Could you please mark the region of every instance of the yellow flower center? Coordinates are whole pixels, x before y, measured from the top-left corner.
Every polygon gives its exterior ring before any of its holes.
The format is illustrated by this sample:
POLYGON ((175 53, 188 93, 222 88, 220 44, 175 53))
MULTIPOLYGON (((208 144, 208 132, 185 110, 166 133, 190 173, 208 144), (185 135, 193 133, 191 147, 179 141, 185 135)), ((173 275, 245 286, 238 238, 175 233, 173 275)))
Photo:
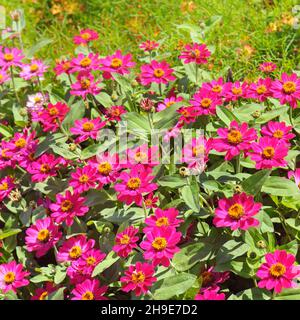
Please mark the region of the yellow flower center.
POLYGON ((139 188, 141 184, 141 180, 138 178, 130 178, 127 183, 127 187, 130 189, 135 190, 139 188))
POLYGON ((196 49, 191 52, 192 57, 197 58, 200 56, 200 50, 196 49))
POLYGON ((2 182, 4 183, 0 184, 0 191, 8 190, 8 183, 6 182, 2 182))
POLYGON ((160 251, 166 248, 167 246, 167 240, 165 238, 161 237, 156 237, 152 243, 152 247, 156 250, 160 251))
POLYGON ((40 167, 40 172, 44 173, 48 173, 50 170, 50 166, 47 164, 42 164, 40 167))
POLYGON ((65 62, 62 64, 62 67, 64 71, 68 71, 71 67, 71 65, 69 61, 65 62))
POLYGON ((37 103, 41 102, 41 98, 39 97, 35 97, 34 99, 35 103, 37 103))
POLYGON ((131 277, 133 283, 134 281, 135 285, 137 283, 141 283, 145 281, 145 274, 141 271, 137 272, 134 272, 131 277))
POLYGON ((15 146, 19 148, 24 148, 26 145, 26 140, 23 138, 21 138, 15 141, 15 146))
POLYGON ((294 93, 296 90, 296 83, 292 81, 288 81, 284 83, 283 86, 283 91, 288 94, 294 93))
POLYGON ((37 64, 33 64, 30 66, 30 70, 32 73, 37 71, 39 68, 37 64))
POLYGON ((94 128, 94 124, 91 122, 85 122, 82 126, 83 130, 86 132, 92 131, 94 128))
POLYGON ((10 62, 14 59, 14 55, 10 53, 6 53, 8 54, 4 54, 4 59, 6 62, 10 62))
POLYGON ((277 130, 273 133, 273 137, 278 138, 282 138, 283 136, 283 131, 279 130, 277 130))
POLYGON ((267 90, 265 85, 261 85, 257 87, 256 92, 259 94, 264 94, 267 90))
POLYGON ((269 147, 264 148, 263 153, 263 157, 267 159, 272 159, 274 157, 275 151, 273 147, 269 146, 269 147))
POLYGON ((65 212, 71 210, 73 207, 73 205, 71 201, 69 200, 64 200, 61 205, 61 208, 63 212, 65 212))
POLYGON ((200 156, 198 155, 204 154, 205 150, 205 149, 204 145, 200 145, 200 146, 193 147, 192 150, 192 155, 195 157, 200 156))
POLYGON ((235 220, 239 220, 244 214, 244 210, 243 206, 237 203, 233 205, 228 209, 228 214, 230 217, 231 218, 235 220))
POLYGON ((81 248, 78 246, 74 246, 70 249, 69 254, 69 256, 73 259, 78 259, 81 255, 82 251, 81 253, 81 248))
POLYGON ((6 159, 10 159, 12 157, 10 156, 9 156, 5 153, 10 149, 7 148, 2 150, 1 151, 1 156, 6 159))
POLYGON ((91 35, 87 32, 82 34, 81 33, 81 38, 85 40, 89 40, 91 37, 91 35))
POLYGON ((160 78, 166 73, 160 68, 156 68, 158 69, 155 69, 153 73, 155 77, 160 78))
POLYGON ((222 90, 222 86, 218 85, 214 85, 212 88, 212 91, 216 93, 220 93, 222 90))
POLYGON ((80 65, 83 67, 87 67, 90 66, 90 65, 92 61, 90 58, 86 57, 84 58, 80 61, 80 65))
POLYGON ((153 203, 151 199, 147 199, 143 202, 145 202, 145 205, 149 207, 150 205, 151 207, 153 203))
POLYGON ((232 89, 232 93, 235 95, 237 95, 242 94, 242 89, 239 87, 233 87, 232 89))
POLYGON ((129 244, 130 242, 130 237, 126 234, 124 234, 120 240, 120 243, 123 245, 129 244))
POLYGON ((15 273, 10 271, 6 273, 4 277, 4 281, 7 285, 12 284, 15 280, 15 273))
POLYGON ((122 60, 118 58, 113 58, 111 62, 111 67, 113 68, 117 68, 122 66, 122 60))
POLYGON ((80 82, 81 88, 84 89, 88 89, 90 87, 90 83, 91 83, 89 79, 82 79, 80 82))
POLYGON ((51 116, 55 116, 59 114, 57 113, 59 113, 57 108, 55 107, 53 107, 49 109, 49 113, 51 116))
POLYGON ((89 181, 89 177, 87 175, 83 174, 84 175, 80 176, 79 181, 81 183, 85 183, 89 181))
POLYGON ((91 256, 86 259, 86 263, 91 266, 95 264, 96 260, 94 257, 91 256))
POLYGON ((209 98, 205 98, 201 100, 201 104, 202 108, 209 108, 212 102, 213 101, 209 98))
POLYGON ((0 76, 0 82, 3 78, 3 75, 1 73, 0 76))
POLYGON ((86 291, 82 296, 82 300, 94 300, 94 296, 92 292, 90 291, 86 291))
POLYGON ((48 293, 49 292, 45 291, 40 295, 39 300, 45 300, 48 295, 48 293))
POLYGON ((169 221, 167 217, 162 217, 158 219, 157 218, 156 225, 158 227, 165 226, 169 226, 169 221))
POLYGON ((175 104, 175 101, 170 101, 168 102, 164 105, 168 108, 174 104, 175 104))
POLYGON ((108 162, 103 162, 99 164, 98 167, 98 171, 103 175, 110 175, 108 174, 112 171, 112 167, 110 163, 108 162))
POLYGON ((269 271, 271 275, 272 276, 276 278, 280 277, 285 274, 286 270, 286 268, 283 264, 279 263, 277 263, 273 264, 270 268, 269 271))
POLYGON ((242 136, 240 131, 239 130, 231 129, 228 134, 227 137, 228 142, 232 144, 238 144, 242 142, 242 136))
POLYGON ((134 158, 136 162, 141 162, 147 159, 147 154, 143 152, 141 152, 139 151, 135 153, 134 158))
POLYGON ((46 229, 42 229, 38 232, 37 239, 42 242, 46 242, 49 239, 50 235, 49 231, 46 229))

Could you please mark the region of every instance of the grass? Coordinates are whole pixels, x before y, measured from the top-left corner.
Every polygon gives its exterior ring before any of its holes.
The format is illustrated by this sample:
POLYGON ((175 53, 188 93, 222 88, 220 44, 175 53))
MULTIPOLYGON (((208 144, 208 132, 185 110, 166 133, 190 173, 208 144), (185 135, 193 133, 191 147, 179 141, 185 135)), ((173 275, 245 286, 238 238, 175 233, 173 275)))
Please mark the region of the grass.
POLYGON ((102 56, 114 51, 119 48, 126 52, 131 52, 135 55, 141 54, 137 45, 142 41, 147 39, 162 40, 162 50, 165 54, 165 58, 172 63, 178 55, 183 44, 191 41, 190 33, 184 28, 178 28, 179 25, 193 25, 195 29, 200 27, 200 37, 203 31, 207 30, 202 40, 215 49, 209 68, 213 67, 217 74, 231 66, 235 79, 244 78, 254 79, 258 75, 257 67, 262 61, 271 60, 280 66, 280 70, 289 72, 297 67, 300 55, 299 51, 300 33, 292 25, 292 9, 298 1, 288 0, 205 0, 191 1, 169 0, 112 0, 91 0, 87 1, 79 0, 22 0, 2 0, 2 4, 8 11, 18 8, 24 9, 26 20, 26 27, 24 37, 25 46, 30 46, 44 38, 53 39, 53 43, 39 52, 40 57, 54 59, 73 52, 72 36, 82 28, 93 28, 100 34, 100 40, 95 46, 102 56), (205 29, 205 23, 209 24, 208 19, 215 19, 219 15, 219 21, 212 26, 209 30, 205 29))

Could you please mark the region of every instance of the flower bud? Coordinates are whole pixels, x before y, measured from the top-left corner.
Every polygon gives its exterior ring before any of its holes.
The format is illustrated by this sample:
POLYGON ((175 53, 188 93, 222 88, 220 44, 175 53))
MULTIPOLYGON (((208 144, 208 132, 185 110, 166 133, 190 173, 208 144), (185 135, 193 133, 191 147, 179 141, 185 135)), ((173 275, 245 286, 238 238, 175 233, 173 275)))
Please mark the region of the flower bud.
POLYGON ((261 114, 262 113, 258 110, 255 111, 255 112, 250 115, 255 119, 259 118, 261 114))
POLYGON ((75 151, 77 148, 76 144, 72 143, 71 142, 68 146, 68 147, 70 151, 75 151))
POLYGON ((151 110, 154 106, 153 100, 152 102, 150 99, 146 98, 144 99, 142 99, 140 103, 140 108, 145 111, 151 111, 151 110))

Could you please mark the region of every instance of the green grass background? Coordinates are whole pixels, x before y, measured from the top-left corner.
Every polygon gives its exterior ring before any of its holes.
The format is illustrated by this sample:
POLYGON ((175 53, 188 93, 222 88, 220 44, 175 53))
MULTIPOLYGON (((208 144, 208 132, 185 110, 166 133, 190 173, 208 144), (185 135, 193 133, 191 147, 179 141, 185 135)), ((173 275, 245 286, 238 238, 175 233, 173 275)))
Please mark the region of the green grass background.
POLYGON ((50 38, 54 40, 52 44, 38 54, 43 58, 55 59, 73 52, 72 36, 82 28, 93 28, 100 34, 100 39, 95 46, 101 55, 111 53, 119 48, 126 52, 141 54, 137 44, 147 39, 163 40, 161 51, 172 54, 165 58, 172 63, 180 53, 180 44, 192 41, 189 34, 186 30, 176 28, 181 24, 202 25, 207 19, 217 15, 222 17, 221 22, 215 25, 205 37, 205 42, 215 47, 212 64, 217 71, 226 66, 230 66, 233 70, 236 78, 245 77, 252 79, 256 77, 258 64, 266 60, 270 60, 280 65, 280 70, 289 72, 297 67, 299 60, 299 31, 288 24, 282 22, 284 18, 292 15, 292 8, 300 1, 286 0, 200 0, 191 1, 171 0, 91 0, 87 1, 79 0, 1 0, 1 4, 9 11, 18 8, 25 9, 26 27, 23 37, 25 46, 30 46, 44 38, 50 38), (278 31, 269 32, 265 31, 273 24, 278 27, 278 31))

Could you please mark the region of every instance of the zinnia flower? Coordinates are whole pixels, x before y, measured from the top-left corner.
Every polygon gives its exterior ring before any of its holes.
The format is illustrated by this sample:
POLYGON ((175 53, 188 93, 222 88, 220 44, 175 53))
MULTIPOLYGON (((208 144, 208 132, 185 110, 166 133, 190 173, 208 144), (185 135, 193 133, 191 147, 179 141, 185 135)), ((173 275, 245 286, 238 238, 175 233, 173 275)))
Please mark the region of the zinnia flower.
POLYGON ((225 97, 225 101, 235 101, 241 98, 242 98, 246 97, 247 89, 247 84, 244 82, 242 83, 238 81, 234 82, 235 83, 229 82, 225 83, 223 87, 223 96, 225 97))
POLYGON ((92 280, 88 279, 83 282, 79 284, 77 284, 75 288, 71 291, 74 296, 71 300, 107 300, 107 298, 103 296, 107 290, 107 286, 100 287, 100 283, 99 280, 95 279, 92 280))
POLYGON ((284 250, 275 250, 275 253, 266 253, 265 258, 266 262, 261 265, 257 272, 257 276, 261 279, 258 283, 258 288, 265 288, 268 290, 274 289, 276 293, 280 293, 283 288, 290 288, 297 287, 297 284, 293 281, 300 276, 300 270, 299 266, 294 265, 296 259, 294 255, 288 253, 284 250))
POLYGON ((22 70, 20 73, 20 77, 26 80, 29 80, 33 78, 39 78, 39 79, 43 78, 44 73, 47 71, 48 67, 40 60, 33 59, 30 64, 25 64, 22 66, 22 70))
POLYGON ((271 94, 270 89, 272 84, 272 80, 270 78, 262 79, 260 78, 256 83, 252 83, 248 86, 247 93, 247 98, 250 98, 255 99, 261 102, 265 101, 271 94))
POLYGON ((300 189, 300 168, 298 168, 294 171, 289 171, 288 174, 288 178, 291 179, 293 177, 295 181, 295 182, 299 189, 300 189))
POLYGON ((5 70, 0 70, 0 85, 2 85, 6 82, 10 80, 10 77, 5 70))
POLYGON ((215 94, 219 97, 222 97, 223 87, 224 86, 223 79, 221 76, 218 80, 212 80, 211 82, 203 83, 202 85, 202 89, 204 89, 210 91, 215 94))
POLYGON ((219 293, 217 292, 221 289, 218 287, 213 287, 215 288, 203 290, 195 296, 195 300, 225 300, 225 294, 223 293, 219 293))
POLYGON ((157 278, 153 276, 155 272, 153 265, 146 263, 137 262, 135 265, 131 265, 125 272, 125 275, 120 278, 122 285, 122 290, 126 292, 134 291, 136 296, 139 296, 148 292, 149 288, 152 286, 153 282, 157 281, 157 278))
POLYGON ((69 183, 73 188, 76 192, 81 193, 86 191, 92 188, 95 188, 97 179, 97 169, 90 166, 86 166, 82 168, 77 168, 75 172, 71 173, 72 178, 69 183))
POLYGON ((155 42, 156 41, 147 40, 146 41, 140 44, 139 47, 142 50, 146 52, 150 52, 154 50, 159 47, 159 43, 155 42))
POLYGON ((168 108, 174 104, 179 102, 183 100, 183 98, 181 97, 172 97, 168 98, 165 98, 163 102, 158 104, 157 109, 157 111, 161 111, 167 108, 168 108))
POLYGON ((115 105, 117 106, 112 106, 106 109, 106 115, 105 115, 109 122, 110 121, 121 121, 121 115, 127 112, 124 106, 120 105, 115 105))
POLYGON ((260 203, 255 203, 252 196, 245 193, 236 194, 232 197, 227 199, 220 199, 218 203, 218 207, 215 211, 215 216, 213 222, 216 227, 229 227, 233 230, 239 229, 243 230, 247 230, 251 227, 255 227, 259 225, 259 221, 253 217, 261 210, 262 204, 260 203))
POLYGON ((94 80, 94 76, 90 73, 86 71, 82 71, 78 73, 77 80, 75 83, 71 84, 71 89, 70 93, 71 95, 80 96, 85 100, 88 94, 92 95, 96 95, 100 93, 101 89, 97 85, 101 82, 99 81, 95 82, 94 80))
POLYGON ((8 176, 6 176, 0 180, 0 202, 4 200, 10 193, 15 187, 16 186, 12 177, 8 176))
POLYGON ((10 68, 11 67, 17 66, 20 67, 22 66, 22 60, 25 56, 23 55, 22 51, 16 48, 5 48, 2 50, 0 50, 0 66, 4 71, 10 68))
POLYGON ((71 133, 75 135, 79 135, 80 136, 76 138, 76 143, 80 143, 90 138, 95 140, 96 139, 100 129, 104 127, 106 124, 106 122, 101 122, 101 118, 97 118, 93 119, 84 118, 79 120, 75 120, 74 125, 74 127, 70 128, 71 133))
POLYGON ((120 257, 125 258, 131 253, 133 249, 137 247, 136 243, 139 239, 139 237, 135 235, 138 233, 139 229, 132 226, 130 226, 120 233, 119 232, 116 236, 115 243, 116 243, 112 249, 112 250, 116 252, 120 257))
POLYGON ((219 284, 225 282, 229 277, 230 273, 228 272, 217 272, 215 271, 213 266, 210 267, 206 269, 201 272, 201 277, 202 281, 201 290, 210 288, 211 289, 216 288, 217 284, 219 284))
POLYGON ((58 288, 54 286, 55 285, 51 282, 46 282, 43 288, 37 288, 35 291, 35 295, 31 297, 31 300, 45 300, 51 293, 56 291, 58 288))
POLYGON ((194 94, 192 99, 188 102, 192 105, 198 108, 198 114, 201 115, 215 115, 216 113, 216 107, 217 105, 221 105, 222 102, 219 96, 215 93, 211 91, 204 89, 200 89, 199 91, 194 94))
POLYGON ((170 68, 168 63, 165 61, 160 62, 153 60, 152 60, 150 64, 142 65, 141 68, 141 74, 140 76, 142 85, 147 85, 152 83, 156 83, 161 84, 161 83, 166 84, 170 81, 174 81, 176 79, 173 75, 174 70, 170 68))
POLYGON ((267 136, 276 138, 281 141, 284 141, 288 143, 290 139, 292 139, 296 136, 291 132, 293 128, 292 126, 286 126, 285 122, 279 122, 269 121, 266 125, 261 128, 261 132, 263 136, 267 136))
POLYGON ((152 215, 145 219, 145 224, 148 226, 143 230, 146 234, 146 232, 151 231, 155 228, 168 227, 172 227, 176 228, 180 226, 180 225, 184 220, 180 219, 176 219, 179 213, 177 209, 173 208, 171 208, 164 210, 157 208, 154 213, 154 215, 152 215))
POLYGON ((193 62, 197 64, 205 64, 208 62, 207 58, 210 57, 211 53, 208 49, 206 45, 207 44, 200 44, 195 43, 191 44, 187 44, 184 48, 186 49, 180 54, 179 59, 182 59, 185 64, 191 63, 193 62))
POLYGON ((87 45, 89 42, 97 40, 99 37, 97 32, 93 30, 89 29, 83 29, 85 30, 81 30, 79 35, 74 36, 73 39, 74 44, 79 45, 87 45))
POLYGON ((77 57, 72 59, 71 62, 71 68, 70 73, 86 71, 84 72, 90 72, 93 70, 99 70, 100 68, 100 59, 98 58, 98 54, 89 53, 86 57, 83 53, 79 53, 77 57))
POLYGON ((265 62, 261 64, 260 64, 259 68, 262 72, 266 73, 270 73, 274 71, 277 67, 277 65, 271 62, 265 62))

